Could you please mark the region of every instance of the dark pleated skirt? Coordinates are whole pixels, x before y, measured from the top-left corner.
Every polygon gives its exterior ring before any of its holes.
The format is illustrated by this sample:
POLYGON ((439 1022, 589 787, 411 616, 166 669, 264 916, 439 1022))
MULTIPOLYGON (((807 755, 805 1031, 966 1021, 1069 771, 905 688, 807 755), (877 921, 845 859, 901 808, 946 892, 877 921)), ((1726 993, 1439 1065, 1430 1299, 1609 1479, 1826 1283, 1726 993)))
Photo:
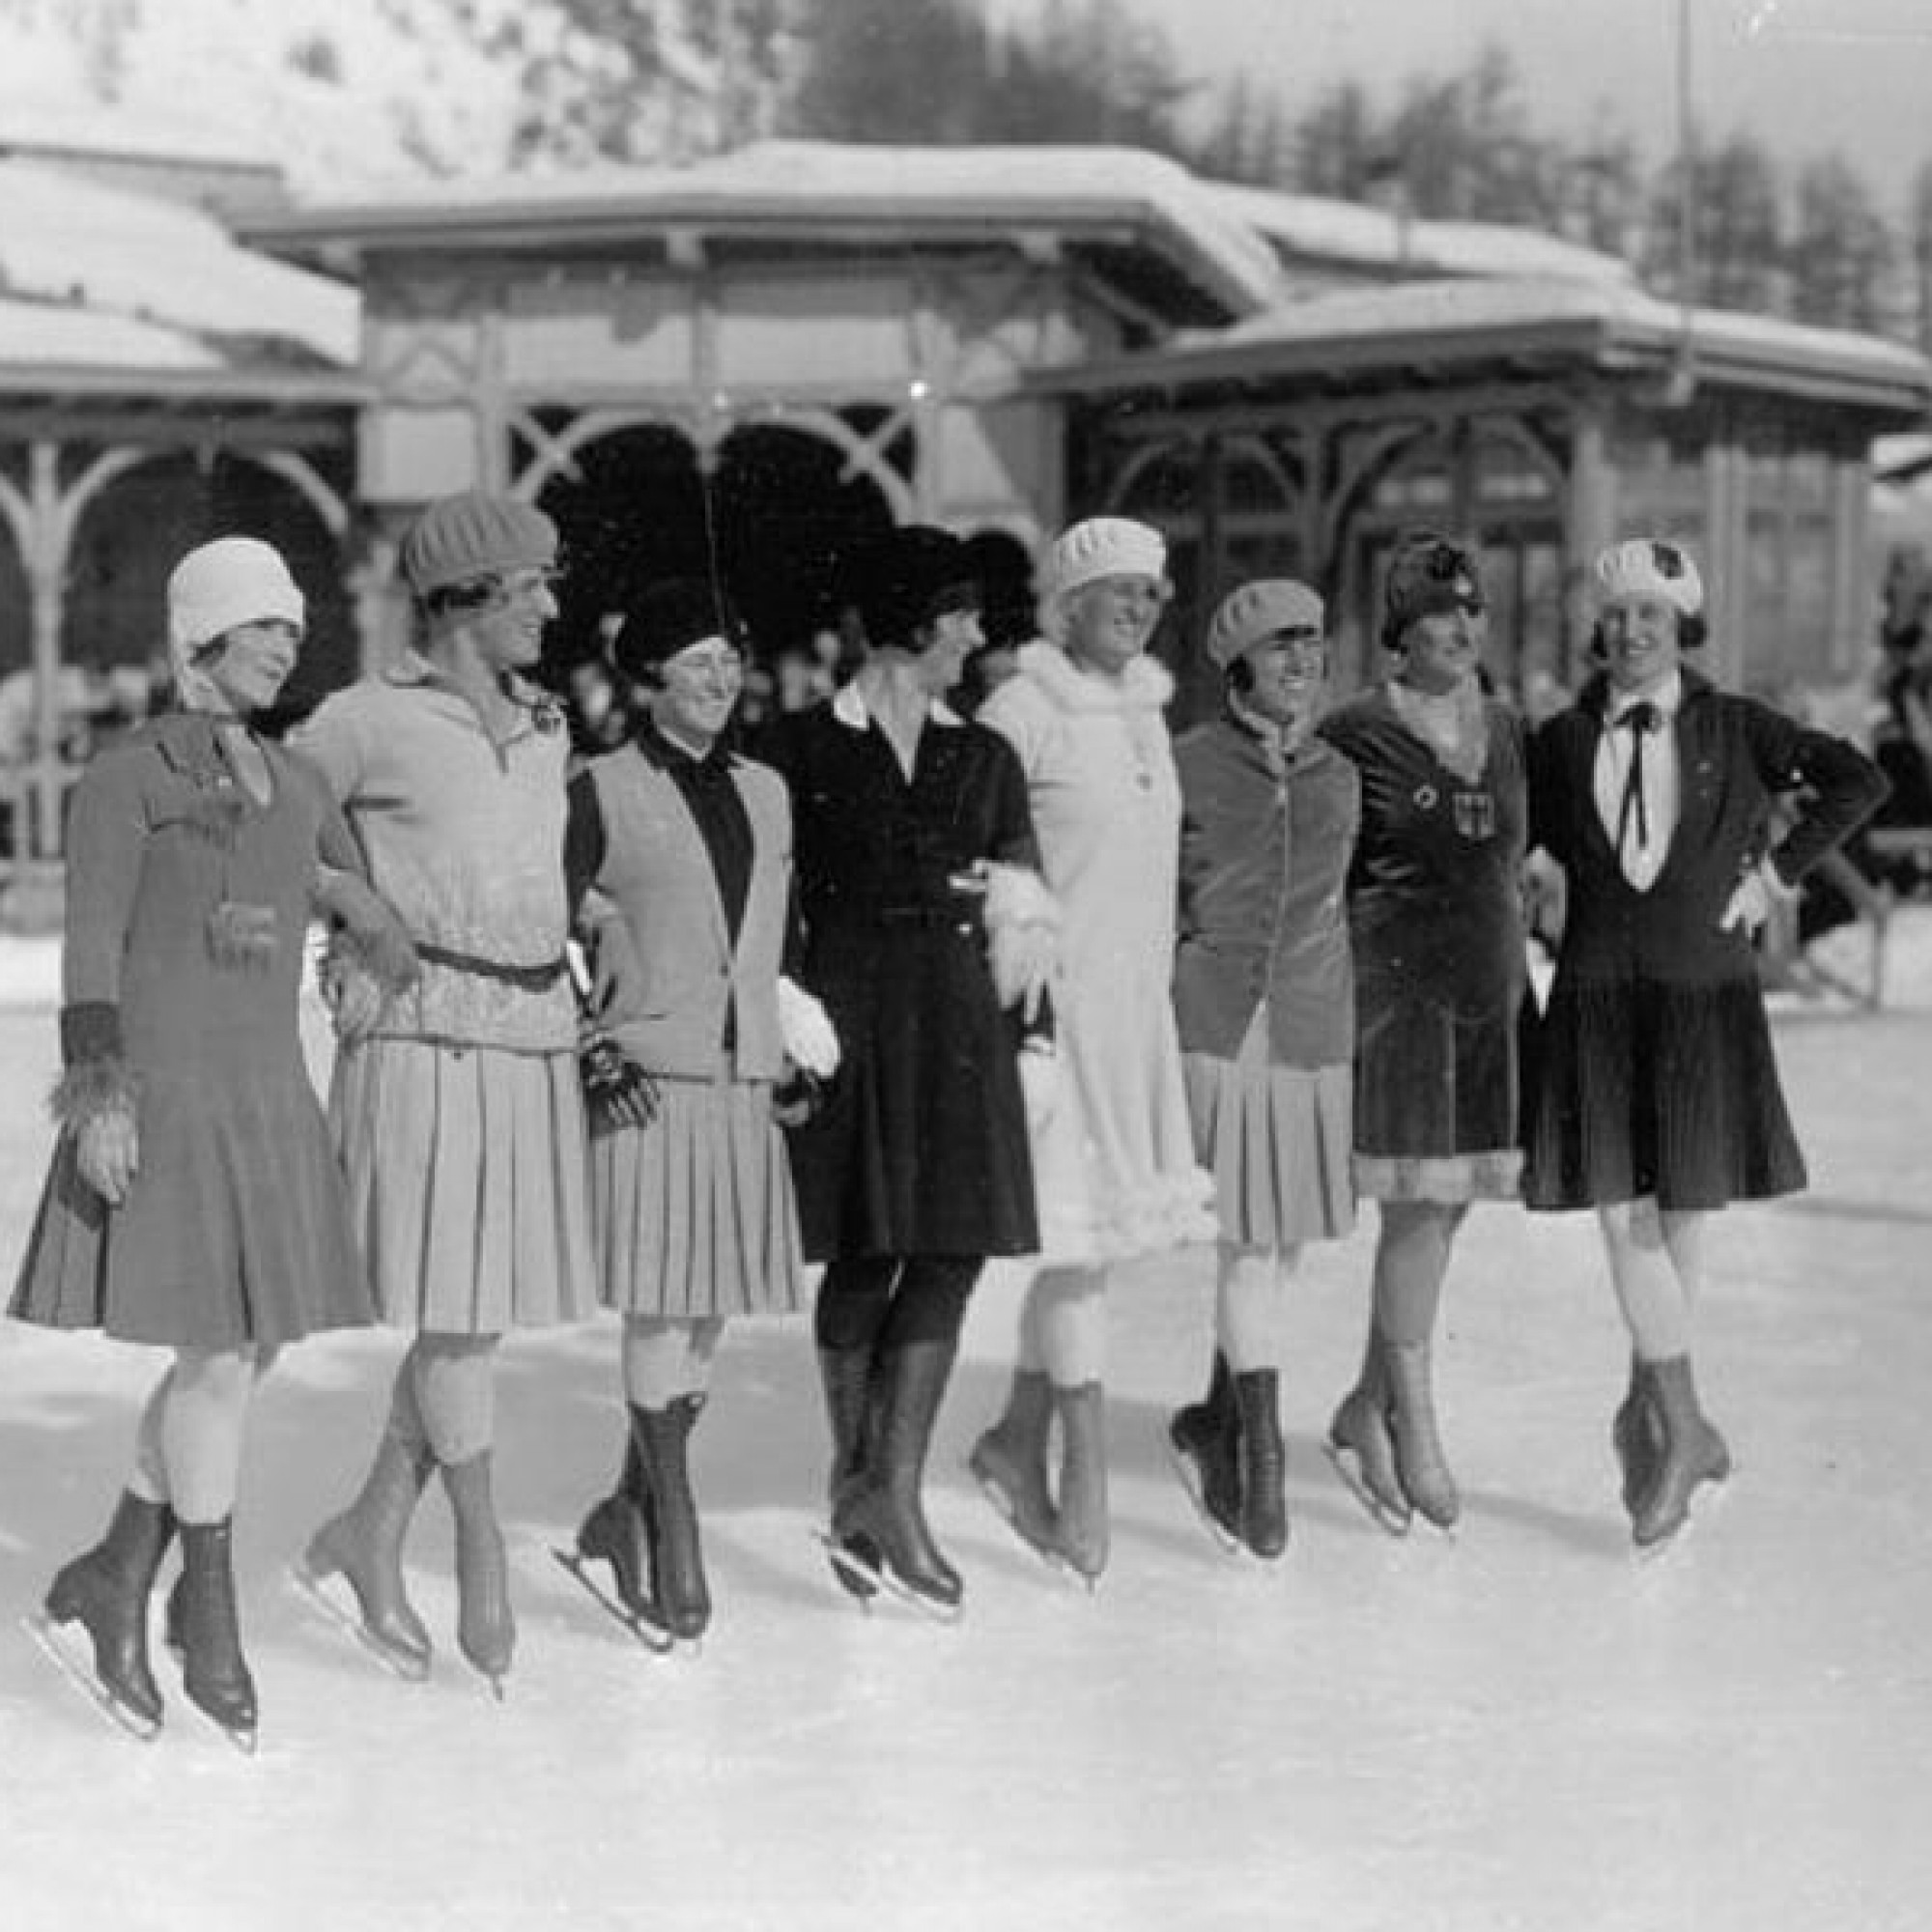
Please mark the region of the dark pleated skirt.
POLYGON ((1733 1201, 1771 1198, 1803 1189, 1806 1174, 1779 1085, 1762 997, 1753 980, 1704 985, 1574 981, 1559 975, 1546 1012, 1527 1032, 1524 1112, 1526 1204, 1537 1209, 1570 1209, 1654 1196, 1664 1210, 1715 1210, 1733 1201))
POLYGON ((216 1350, 285 1344, 316 1331, 368 1323, 374 1315, 371 1292, 350 1222, 346 1192, 322 1116, 298 1062, 246 1077, 206 1078, 177 1070, 148 1072, 139 1100, 140 1164, 125 1205, 112 1209, 78 1175, 72 1135, 64 1133, 57 1144, 10 1312, 18 1319, 54 1327, 99 1328, 119 1340, 216 1350))

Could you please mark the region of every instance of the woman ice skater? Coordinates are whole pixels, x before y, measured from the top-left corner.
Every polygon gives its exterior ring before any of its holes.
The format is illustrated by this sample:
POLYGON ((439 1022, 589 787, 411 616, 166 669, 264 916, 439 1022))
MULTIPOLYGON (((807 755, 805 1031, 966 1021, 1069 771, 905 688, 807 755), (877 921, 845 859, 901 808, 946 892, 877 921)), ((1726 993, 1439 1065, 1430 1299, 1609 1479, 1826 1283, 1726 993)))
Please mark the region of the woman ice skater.
POLYGON ((1182 797, 1179 931, 1173 991, 1197 1152, 1214 1179, 1218 1226, 1213 1373, 1208 1397, 1174 1415, 1168 1434, 1185 1484, 1213 1534, 1264 1559, 1280 1555, 1289 1538, 1277 1388, 1286 1352, 1287 1293, 1304 1242, 1346 1236, 1355 1221, 1350 1164, 1352 1110, 1353 990, 1344 887, 1360 813, 1360 781, 1348 758, 1315 734, 1328 669, 1323 607, 1312 588, 1289 579, 1241 584, 1216 608, 1205 650, 1224 678, 1222 713, 1183 735, 1175 748, 1182 797))
POLYGON ((1591 646, 1602 668, 1574 705, 1540 728, 1530 750, 1532 835, 1566 873, 1566 918, 1548 1007, 1534 1030, 1525 1091, 1526 1200, 1531 1209, 1595 1208, 1632 1350, 1631 1385, 1611 1428, 1635 1545, 1657 1547, 1684 1527, 1695 1491, 1729 1475, 1729 1448, 1702 1411, 1692 1373, 1693 1323, 1711 1216, 1733 1201, 1770 1198, 1803 1188, 1804 1169, 1781 1094, 1751 941, 1773 905, 1876 809, 1886 790, 1881 773, 1853 747, 1711 684, 1684 660, 1706 637, 1703 583, 1691 555, 1673 542, 1636 538, 1606 549, 1593 566, 1599 611, 1591 646))
POLYGON ((168 1605, 167 1633, 182 1651, 185 1695, 244 1749, 255 1742, 258 1696, 241 1640, 232 1561, 232 1525, 250 1394, 278 1348, 316 1331, 369 1322, 373 1307, 328 1134, 305 1072, 296 1019, 304 937, 318 882, 375 982, 399 990, 414 974, 408 938, 359 878, 360 858, 322 781, 296 757, 250 732, 247 717, 271 705, 294 668, 303 633, 304 601, 277 552, 254 539, 228 536, 189 553, 167 583, 168 640, 179 707, 99 756, 79 781, 70 826, 61 1037, 65 1069, 53 1104, 62 1129, 12 1306, 16 1318, 170 1350, 173 1359, 141 1414, 133 1465, 104 1539, 58 1572, 38 1627, 55 1641, 76 1625, 92 1643, 91 1689, 114 1717, 142 1737, 157 1732, 165 1713, 147 1649, 147 1599, 167 1548, 179 1535, 184 1571, 168 1605))
POLYGON ((1039 639, 1020 650, 1018 671, 987 698, 979 719, 1013 745, 1025 775, 1047 887, 1062 910, 1061 958, 1054 984, 1061 1073, 1054 1101, 1032 1137, 1041 1221, 1041 1253, 1022 1309, 1014 1374, 1004 1414, 977 1442, 970 1462, 983 1488, 1022 1541, 1093 1585, 1106 1569, 1110 1546, 1104 1417, 1105 1292, 1115 1264, 1214 1236, 1209 1179, 1196 1162, 1172 1000, 1180 796, 1164 713, 1173 679, 1146 651, 1169 594, 1160 533, 1132 520, 1102 516, 1072 526, 1055 541, 1043 566, 1039 639), (1050 1469, 1049 1436, 1059 1428, 1059 1469, 1050 1469))

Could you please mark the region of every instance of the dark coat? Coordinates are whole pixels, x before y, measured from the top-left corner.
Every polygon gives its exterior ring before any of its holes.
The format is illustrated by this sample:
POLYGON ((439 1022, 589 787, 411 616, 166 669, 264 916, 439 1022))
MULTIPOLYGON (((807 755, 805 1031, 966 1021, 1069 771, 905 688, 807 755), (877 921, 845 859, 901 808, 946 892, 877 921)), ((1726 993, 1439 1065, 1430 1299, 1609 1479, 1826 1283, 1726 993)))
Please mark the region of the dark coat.
POLYGON ((1267 1002, 1268 1058, 1272 1065, 1307 1068, 1349 1065, 1354 1046, 1353 991, 1344 889, 1360 815, 1360 782, 1350 761, 1321 739, 1312 739, 1280 770, 1253 731, 1224 716, 1186 732, 1174 748, 1183 797, 1174 996, 1181 1049, 1233 1061, 1263 1000, 1267 1002))
POLYGON ((988 967, 980 896, 958 884, 981 861, 1038 867, 1023 773, 1010 747, 993 732, 936 709, 923 731, 910 782, 881 729, 835 700, 784 721, 767 750, 792 788, 804 980, 827 1005, 844 1055, 824 1107, 791 1140, 806 1254, 811 1261, 920 1254, 976 1257, 1035 1252, 1037 1229, 1024 1110, 1015 1059, 1018 1019, 1001 1009, 988 967))

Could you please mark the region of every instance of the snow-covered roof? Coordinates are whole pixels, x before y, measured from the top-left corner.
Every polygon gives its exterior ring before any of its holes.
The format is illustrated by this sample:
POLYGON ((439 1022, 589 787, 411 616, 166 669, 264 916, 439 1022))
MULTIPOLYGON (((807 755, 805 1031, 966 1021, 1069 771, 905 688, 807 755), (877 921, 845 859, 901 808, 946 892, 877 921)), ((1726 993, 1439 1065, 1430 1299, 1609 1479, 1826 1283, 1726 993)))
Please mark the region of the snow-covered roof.
POLYGON ((155 159, 214 167, 268 171, 279 168, 279 160, 265 143, 238 135, 225 118, 116 102, 111 108, 82 94, 58 95, 40 90, 25 94, 0 90, 0 153, 36 154, 63 153, 127 159, 155 159))
POLYGON ((298 346, 328 363, 353 366, 359 349, 359 298, 353 289, 239 245, 215 219, 185 206, 108 187, 54 168, 0 158, 0 290, 17 299, 46 303, 80 329, 87 315, 154 325, 211 339, 277 340, 298 346))
POLYGON ((80 364, 104 369, 219 369, 223 358, 200 339, 162 325, 81 308, 0 298, 0 368, 80 364))
POLYGON ((1228 213, 1264 237, 1286 262, 1352 268, 1378 276, 1475 275, 1546 275, 1561 279, 1628 283, 1635 277, 1625 260, 1526 228, 1487 223, 1404 219, 1383 209, 1328 198, 1217 183, 1209 190, 1228 213))
POLYGON ((540 248, 679 226, 702 233, 867 234, 972 239, 992 231, 1099 241, 1132 240, 1161 255, 1232 316, 1259 313, 1280 297, 1281 270, 1273 249, 1213 189, 1172 159, 1137 149, 1076 147, 898 147, 769 140, 685 166, 657 168, 609 166, 398 185, 392 192, 250 215, 241 232, 289 251, 333 242, 355 251, 386 245, 540 248))
MULTIPOLYGON (((1323 294, 1217 331, 1184 331, 1163 347, 1037 378, 1039 386, 1088 391, 1303 374, 1340 376, 1387 367, 1548 353, 1587 359, 1602 367, 1661 365, 1676 353, 1685 336, 1686 311, 1634 286, 1536 277, 1432 279, 1323 294)), ((1692 308, 1688 319, 1693 364, 1702 377, 1735 384, 1769 383, 1779 388, 1866 401, 1883 408, 1922 412, 1932 398, 1932 363, 1913 350, 1876 337, 1726 310, 1692 308)))

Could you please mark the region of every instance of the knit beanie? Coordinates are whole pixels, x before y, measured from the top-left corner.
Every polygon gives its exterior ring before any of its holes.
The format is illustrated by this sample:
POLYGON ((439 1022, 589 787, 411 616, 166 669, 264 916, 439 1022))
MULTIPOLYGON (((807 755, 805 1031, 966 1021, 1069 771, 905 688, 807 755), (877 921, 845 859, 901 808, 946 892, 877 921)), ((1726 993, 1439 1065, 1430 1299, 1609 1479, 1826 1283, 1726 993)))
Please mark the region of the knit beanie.
POLYGON ((216 539, 188 553, 175 566, 166 586, 169 659, 179 699, 187 708, 221 708, 219 696, 195 660, 206 647, 230 630, 254 621, 282 620, 301 631, 305 620, 305 601, 277 550, 255 538, 233 536, 216 539))
POLYGON ((437 590, 478 578, 503 576, 524 569, 546 569, 555 564, 558 543, 556 528, 549 517, 519 498, 473 491, 429 504, 406 536, 401 551, 401 568, 412 589, 419 599, 437 590))
POLYGON ((1041 603, 1057 603, 1084 585, 1103 578, 1121 576, 1163 580, 1166 567, 1166 545, 1159 532, 1137 521, 1114 517, 1094 517, 1069 526, 1052 543, 1041 570, 1040 586, 1041 603))
POLYGON ((1224 669, 1257 645, 1282 633, 1311 634, 1319 639, 1324 633, 1324 609, 1321 599, 1308 586, 1294 580, 1259 580, 1240 585, 1222 600, 1213 613, 1206 639, 1205 652, 1214 667, 1224 669))
POLYGON ((1461 608, 1481 609, 1483 597, 1479 564, 1473 546, 1433 530, 1415 530, 1399 536, 1390 561, 1384 588, 1384 611, 1381 639, 1385 649, 1399 649, 1404 632, 1418 618, 1461 608))
POLYGON ((1605 549, 1594 561, 1594 576, 1601 594, 1607 599, 1650 594, 1668 603, 1685 618, 1702 614, 1705 591, 1695 563, 1682 548, 1670 542, 1640 538, 1628 540, 1605 549))
POLYGON ((871 648, 916 649, 915 632, 948 611, 977 609, 980 601, 978 575, 965 542, 946 531, 929 526, 908 525, 895 527, 860 553, 847 586, 871 648))
POLYGON ((630 677, 639 680, 685 650, 713 638, 720 638, 742 652, 747 648, 743 628, 722 589, 700 578, 678 578, 653 583, 624 612, 611 647, 615 664, 630 677))

